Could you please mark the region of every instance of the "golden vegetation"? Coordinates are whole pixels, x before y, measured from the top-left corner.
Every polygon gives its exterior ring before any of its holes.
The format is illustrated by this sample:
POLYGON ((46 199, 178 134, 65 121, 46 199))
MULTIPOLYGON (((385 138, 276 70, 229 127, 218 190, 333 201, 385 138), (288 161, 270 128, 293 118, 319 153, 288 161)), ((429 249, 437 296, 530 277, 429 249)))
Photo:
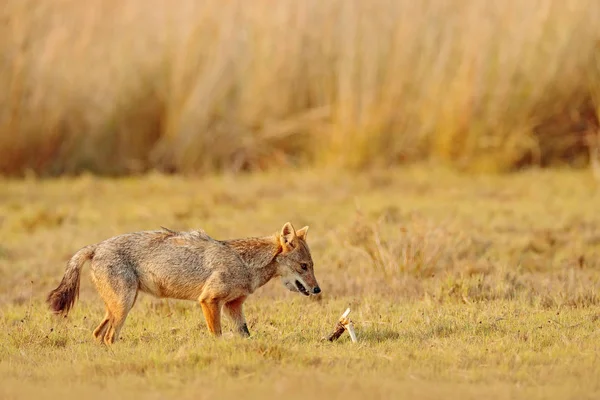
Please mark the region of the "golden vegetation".
POLYGON ((89 170, 113 175, 155 169, 186 172, 262 169, 274 166, 320 164, 353 167, 396 164, 427 158, 441 159, 459 167, 480 170, 506 170, 526 164, 545 165, 562 160, 578 166, 588 161, 587 140, 597 132, 597 106, 600 95, 600 3, 594 0, 546 0, 497 2, 436 0, 417 1, 404 0, 252 1, 170 1, 58 0, 7 0, 0 10, 0 87, 0 173, 55 175, 89 170))
POLYGON ((534 170, 513 176, 475 175, 468 178, 439 168, 439 161, 474 171, 506 171, 526 165, 592 165, 595 176, 600 173, 600 138, 597 119, 600 101, 600 3, 594 0, 509 0, 502 2, 435 0, 220 1, 5 0, 0 15, 0 175, 26 177, 21 180, 0 179, 0 398, 76 397, 205 398, 307 396, 443 398, 599 398, 598 341, 600 265, 600 191, 588 172, 534 170), (67 259, 81 246, 121 233, 165 226, 174 229, 202 228, 217 239, 274 233, 285 221, 311 226, 309 240, 323 294, 310 300, 288 292, 277 282, 268 285, 248 300, 247 316, 252 339, 209 338, 198 304, 142 296, 128 319, 122 342, 109 350, 92 343, 91 332, 102 316, 102 307, 84 267, 80 300, 69 319, 51 318, 43 298, 59 282, 67 259), (352 309, 361 344, 318 342, 347 305, 352 309), (38 180, 33 177, 85 172, 120 175, 149 172, 142 177, 109 179, 86 174, 74 179, 38 180), (235 172, 269 170, 248 175, 181 176, 216 171, 235 172), (438 162, 395 169, 389 166, 425 160, 438 162), (367 174, 349 172, 373 166, 367 174))
POLYGON ((536 170, 513 175, 467 177, 429 167, 415 167, 359 174, 304 170, 189 178, 152 173, 144 177, 108 179, 87 175, 74 179, 1 181, 0 199, 0 398, 78 397, 194 398, 275 397, 303 398, 316 392, 318 397, 397 398, 400 392, 414 399, 450 398, 522 398, 526 399, 597 398, 600 393, 598 347, 600 263, 600 192, 589 172, 536 170), (309 242, 323 294, 311 299, 289 292, 277 281, 267 284, 248 300, 246 313, 253 336, 247 341, 228 336, 216 341, 208 335, 198 303, 155 299, 142 294, 130 315, 121 341, 109 351, 93 342, 91 333, 103 315, 103 306, 84 266, 80 300, 67 320, 52 318, 43 300, 59 281, 68 259, 78 248, 120 233, 164 226, 174 229, 202 228, 217 239, 274 233, 288 219, 297 226, 310 225, 309 242), (345 335, 336 343, 320 343, 346 306, 350 306, 361 343, 353 345, 345 335))

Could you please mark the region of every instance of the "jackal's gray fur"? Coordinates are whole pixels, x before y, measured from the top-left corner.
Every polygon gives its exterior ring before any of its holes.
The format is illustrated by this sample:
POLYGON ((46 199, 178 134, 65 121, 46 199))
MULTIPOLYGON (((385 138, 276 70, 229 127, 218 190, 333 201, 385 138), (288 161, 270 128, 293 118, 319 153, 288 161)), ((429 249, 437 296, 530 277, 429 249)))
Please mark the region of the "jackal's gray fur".
POLYGON ((48 295, 48 302, 55 313, 68 313, 78 295, 81 269, 86 260, 91 260, 91 274, 98 291, 105 302, 107 311, 104 320, 93 334, 107 344, 115 341, 129 311, 135 302, 139 290, 159 297, 200 301, 210 332, 221 335, 220 318, 221 306, 235 322, 239 333, 249 335, 242 309, 242 305, 247 296, 276 276, 281 276, 289 290, 317 293, 321 292, 314 276, 312 257, 305 240, 308 227, 297 231, 287 222, 280 234, 262 237, 228 240, 215 240, 201 230, 188 232, 177 232, 167 229, 137 232, 120 235, 80 249, 69 262, 60 285, 48 295))

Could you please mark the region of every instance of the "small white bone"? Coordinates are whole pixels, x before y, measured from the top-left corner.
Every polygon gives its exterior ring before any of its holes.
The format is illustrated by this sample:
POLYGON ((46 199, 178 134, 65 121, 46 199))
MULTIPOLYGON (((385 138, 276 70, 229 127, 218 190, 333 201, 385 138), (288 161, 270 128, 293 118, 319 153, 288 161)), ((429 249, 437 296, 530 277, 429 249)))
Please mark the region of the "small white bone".
POLYGON ((348 321, 348 322, 345 326, 346 330, 349 332, 352 342, 356 343, 357 342, 357 338, 356 335, 352 321, 348 321))
POLYGON ((347 308, 345 312, 342 315, 340 319, 341 320, 346 319, 348 316, 350 312, 350 308, 347 308))
POLYGON ((338 321, 334 330, 327 338, 327 340, 332 341, 337 340, 342 333, 346 330, 348 331, 351 337, 352 342, 356 343, 357 339, 356 335, 352 321, 347 317, 350 313, 350 308, 347 308, 338 321))

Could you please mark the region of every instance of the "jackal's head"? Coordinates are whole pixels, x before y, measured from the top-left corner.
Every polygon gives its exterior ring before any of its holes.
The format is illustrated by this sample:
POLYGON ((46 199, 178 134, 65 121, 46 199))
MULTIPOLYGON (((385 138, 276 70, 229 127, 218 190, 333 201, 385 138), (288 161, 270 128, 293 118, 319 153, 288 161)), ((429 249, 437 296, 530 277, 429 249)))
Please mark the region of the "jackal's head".
POLYGON ((279 237, 280 252, 276 258, 278 265, 278 274, 281 278, 283 284, 291 291, 299 292, 304 295, 317 294, 321 292, 313 271, 313 262, 309 248, 306 241, 308 225, 296 231, 291 223, 287 222, 283 227, 279 237))

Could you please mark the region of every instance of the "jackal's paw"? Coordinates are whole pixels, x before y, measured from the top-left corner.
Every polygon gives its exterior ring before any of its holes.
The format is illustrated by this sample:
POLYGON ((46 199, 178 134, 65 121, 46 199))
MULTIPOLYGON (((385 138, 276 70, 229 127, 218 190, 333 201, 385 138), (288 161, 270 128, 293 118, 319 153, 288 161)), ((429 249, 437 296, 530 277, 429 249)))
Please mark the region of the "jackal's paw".
POLYGON ((221 335, 221 337, 224 339, 229 340, 235 338, 236 335, 232 332, 226 332, 221 335))
POLYGON ((240 326, 238 330, 238 334, 243 337, 250 337, 250 333, 248 327, 246 323, 244 323, 244 324, 240 326))

